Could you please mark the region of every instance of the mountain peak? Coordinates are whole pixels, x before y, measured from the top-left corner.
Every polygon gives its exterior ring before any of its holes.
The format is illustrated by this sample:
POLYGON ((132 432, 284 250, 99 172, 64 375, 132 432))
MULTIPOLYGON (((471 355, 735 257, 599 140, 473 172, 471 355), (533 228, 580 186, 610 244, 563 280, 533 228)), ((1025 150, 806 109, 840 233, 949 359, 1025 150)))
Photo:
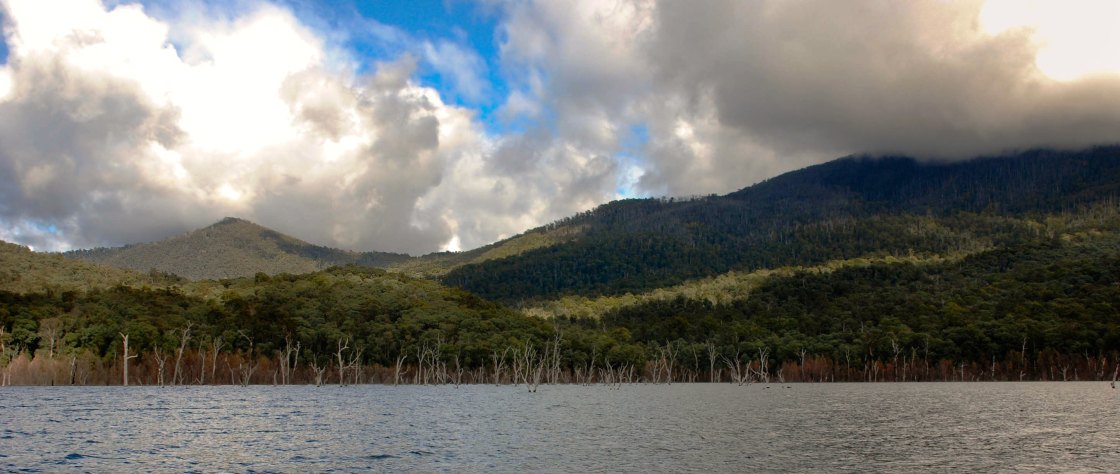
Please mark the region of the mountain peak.
POLYGON ((324 269, 331 266, 351 264, 380 267, 408 259, 406 255, 371 252, 352 252, 314 245, 241 218, 227 217, 211 225, 167 240, 110 249, 99 249, 69 252, 67 256, 123 268, 144 271, 155 269, 191 279, 214 279, 249 276, 259 272, 270 274, 285 273, 300 274, 324 269))
POLYGON ((249 225, 257 227, 263 227, 250 221, 241 218, 235 217, 225 217, 217 222, 209 226, 209 228, 213 228, 222 226, 235 225, 249 225))

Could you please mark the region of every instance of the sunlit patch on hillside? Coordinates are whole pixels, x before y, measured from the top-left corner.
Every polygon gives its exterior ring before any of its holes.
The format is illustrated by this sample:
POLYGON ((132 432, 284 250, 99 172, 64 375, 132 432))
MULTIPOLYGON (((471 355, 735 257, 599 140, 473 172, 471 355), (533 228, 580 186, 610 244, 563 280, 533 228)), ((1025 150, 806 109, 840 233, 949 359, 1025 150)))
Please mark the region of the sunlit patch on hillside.
POLYGON ((1108 0, 987 0, 980 14, 980 26, 986 33, 995 35, 1023 28, 1028 29, 1038 45, 1035 63, 1039 70, 1049 78, 1059 81, 1071 81, 1090 76, 1106 74, 1120 74, 1120 29, 1115 27, 1120 18, 1120 2, 1108 0))

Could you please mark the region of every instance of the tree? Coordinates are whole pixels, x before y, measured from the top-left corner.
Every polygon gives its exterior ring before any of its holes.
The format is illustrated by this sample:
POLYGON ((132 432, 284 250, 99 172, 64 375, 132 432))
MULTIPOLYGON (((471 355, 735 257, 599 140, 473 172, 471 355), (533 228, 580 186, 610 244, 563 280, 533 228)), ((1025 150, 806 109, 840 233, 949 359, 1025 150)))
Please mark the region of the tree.
POLYGON ((123 342, 123 354, 122 358, 123 366, 123 370, 122 385, 127 386, 129 385, 129 360, 138 357, 135 354, 129 355, 129 335, 120 332, 123 342))

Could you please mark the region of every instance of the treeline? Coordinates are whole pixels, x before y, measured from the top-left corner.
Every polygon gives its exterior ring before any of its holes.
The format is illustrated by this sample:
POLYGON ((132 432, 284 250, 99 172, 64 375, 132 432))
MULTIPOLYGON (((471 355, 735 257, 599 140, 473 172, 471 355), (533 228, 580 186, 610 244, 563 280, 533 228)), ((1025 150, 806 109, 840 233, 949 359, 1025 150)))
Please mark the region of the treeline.
POLYGON ((554 225, 579 227, 580 237, 567 242, 526 252, 516 257, 463 266, 448 273, 442 282, 467 289, 485 298, 516 305, 568 295, 597 296, 643 291, 731 271, 746 271, 783 266, 810 265, 871 254, 904 255, 911 252, 935 254, 1012 243, 1030 234, 1032 221, 1043 215, 1075 212, 1088 206, 1111 205, 1114 209, 1120 195, 1120 147, 1102 147, 1076 152, 1029 151, 1018 155, 947 164, 920 163, 907 158, 848 158, 792 172, 726 196, 683 200, 652 199, 617 201, 554 225))
POLYGON ((845 267, 829 272, 808 272, 774 277, 754 290, 749 297, 730 304, 713 305, 707 300, 679 298, 668 301, 653 301, 612 311, 598 320, 576 319, 578 325, 624 329, 634 341, 682 341, 693 346, 714 345, 722 358, 730 352, 753 354, 757 366, 779 365, 802 378, 838 380, 914 380, 967 379, 1000 380, 1061 380, 1114 378, 1120 346, 1120 240, 1113 237, 1079 242, 1047 241, 982 252, 958 261, 923 264, 904 262, 845 267))
POLYGON ((755 285, 747 296, 721 305, 703 299, 653 300, 617 309, 598 319, 576 318, 542 319, 527 317, 457 289, 376 270, 348 266, 306 275, 259 276, 212 283, 219 295, 205 298, 174 289, 149 290, 121 287, 83 292, 0 294, 0 384, 121 384, 127 367, 131 384, 410 383, 518 383, 531 387, 543 383, 852 381, 993 380, 1102 380, 1116 377, 1120 345, 1120 242, 1111 234, 1058 237, 977 253, 962 259, 884 263, 777 274, 755 285))

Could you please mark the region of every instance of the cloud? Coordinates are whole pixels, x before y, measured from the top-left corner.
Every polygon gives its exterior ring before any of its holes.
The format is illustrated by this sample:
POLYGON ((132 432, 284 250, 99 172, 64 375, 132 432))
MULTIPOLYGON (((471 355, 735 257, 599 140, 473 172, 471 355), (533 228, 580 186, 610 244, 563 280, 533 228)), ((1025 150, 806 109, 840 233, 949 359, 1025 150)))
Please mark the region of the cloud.
POLYGON ((176 9, 170 20, 154 18, 138 5, 123 4, 108 8, 95 0, 5 0, 13 59, 0 73, 10 87, 0 103, 0 199, 0 238, 31 244, 44 250, 152 241, 205 225, 227 215, 240 216, 317 243, 353 249, 425 253, 449 246, 473 248, 600 203, 612 194, 615 163, 599 149, 553 138, 542 126, 523 134, 492 137, 476 119, 474 111, 446 104, 435 89, 418 84, 414 78, 421 59, 444 69, 465 95, 483 92, 484 63, 452 43, 434 42, 425 58, 403 51, 393 59, 362 67, 337 48, 337 39, 309 28, 284 7, 243 2, 227 12, 205 5, 176 9))
POLYGON ((485 61, 472 50, 448 41, 438 41, 436 42, 425 42, 423 46, 423 52, 426 62, 442 75, 449 77, 454 86, 454 90, 463 98, 469 101, 476 102, 484 98, 490 88, 486 78, 487 67, 485 61))
MULTIPOLYGON (((1083 22, 1074 36, 1059 10, 1017 17, 983 2, 774 0, 689 3, 649 0, 497 1, 482 6, 498 18, 498 57, 486 59, 452 39, 416 39, 405 31, 297 0, 280 6, 262 1, 155 3, 151 12, 137 5, 86 0, 1 0, 9 58, 0 75, 0 238, 54 249, 130 243, 164 238, 234 214, 320 244, 356 249, 422 253, 448 247, 473 248, 627 194, 704 194, 730 191, 788 170, 851 153, 906 153, 929 159, 953 159, 1034 146, 1076 147, 1117 140, 1120 118, 1120 66, 1113 65, 1115 35, 1107 21, 1083 22), (505 96, 487 124, 476 110, 454 105, 416 77, 429 68, 466 104, 500 90, 505 96), (1106 44, 1079 50, 1090 56, 1060 65, 1079 40, 1106 44)), ((1109 2, 1079 1, 1085 9, 1110 7, 1109 2)))
POLYGON ((509 111, 535 111, 526 98, 555 115, 559 136, 610 150, 619 132, 636 123, 648 127, 650 136, 642 157, 639 187, 647 193, 688 194, 730 191, 784 171, 852 153, 905 153, 928 159, 955 159, 1036 146, 1077 147, 1116 141, 1120 106, 1120 65, 1111 69, 1117 35, 1106 21, 1071 21, 1093 17, 1108 18, 1116 3, 1084 0, 1070 13, 1058 2, 1033 1, 1035 15, 1005 21, 1001 27, 987 27, 980 21, 1002 13, 980 1, 948 2, 933 0, 899 3, 873 1, 835 2, 816 0, 740 2, 734 0, 705 2, 702 7, 683 2, 633 0, 600 2, 509 2, 503 47, 507 64, 521 65, 520 76, 534 78, 543 88, 524 87, 508 98, 509 111), (1078 68, 1076 77, 1057 77, 1046 67, 1055 54, 1078 68))

